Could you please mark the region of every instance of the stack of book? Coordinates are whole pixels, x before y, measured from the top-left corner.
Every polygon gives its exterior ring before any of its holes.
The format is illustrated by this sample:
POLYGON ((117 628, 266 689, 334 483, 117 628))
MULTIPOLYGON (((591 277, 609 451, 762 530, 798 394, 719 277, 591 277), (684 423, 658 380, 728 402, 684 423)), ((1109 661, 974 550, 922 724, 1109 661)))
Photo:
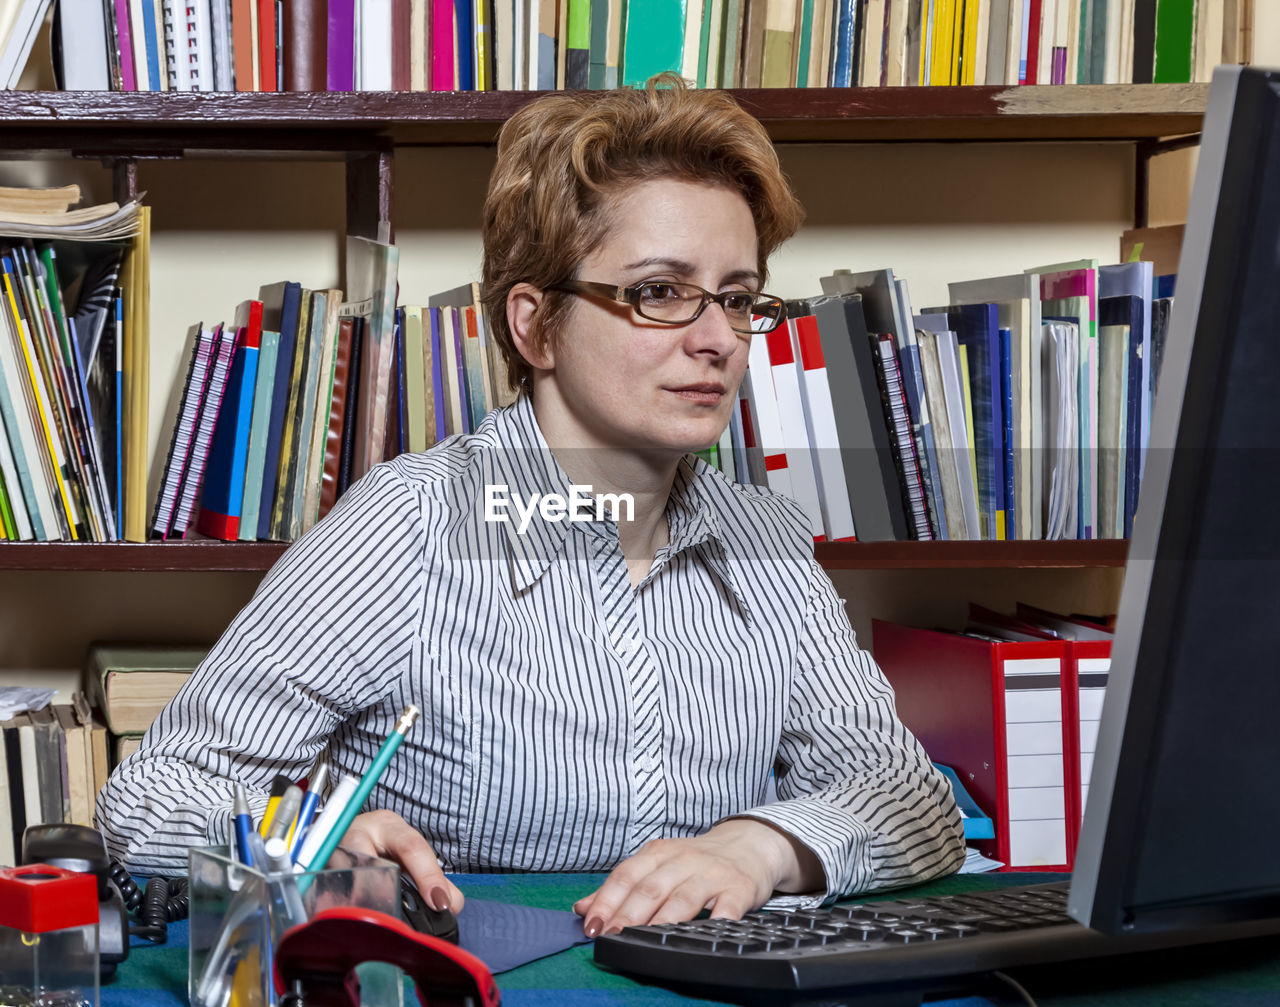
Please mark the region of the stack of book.
POLYGON ((787 325, 752 343, 748 373, 729 432, 736 477, 792 496, 808 513, 815 540, 1123 538, 1130 534, 1148 439, 1151 407, 1172 303, 1172 276, 1155 277, 1149 261, 1107 267, 1088 260, 1036 268, 1023 274, 949 284, 950 304, 913 313, 905 281, 886 270, 824 276, 821 296, 790 302, 787 325))
POLYGON ((23 831, 27 825, 66 822, 92 827, 94 802, 110 771, 107 730, 79 693, 72 704, 56 704, 0 722, 0 865, 15 865, 23 831))
MULTIPOLYGON (((878 86, 886 85, 1136 83, 1208 80, 1213 65, 1252 61, 1252 0, 679 0, 251 0, 63 0, 58 4, 61 78, 65 89, 274 91, 599 89, 639 83, 662 71, 675 71, 699 87, 878 86)), ((48 0, 26 0, 23 11, 47 6, 48 0)))
POLYGON ((185 538, 189 533, 231 541, 293 541, 324 517, 348 486, 376 463, 407 451, 423 451, 448 435, 473 432, 490 408, 512 402, 504 361, 490 339, 488 321, 475 283, 432 297, 428 306, 395 306, 396 248, 363 239, 350 239, 348 271, 353 291, 307 290, 292 281, 262 287, 257 299, 240 304, 233 323, 194 325, 188 334, 184 378, 173 388, 166 427, 169 449, 157 468, 150 529, 155 539, 185 538))
POLYGON ((207 648, 148 645, 120 645, 96 643, 89 647, 85 672, 85 695, 105 727, 113 766, 137 750, 143 735, 156 717, 176 694, 207 653, 207 648))
POLYGON ((137 338, 126 339, 126 327, 137 307, 129 299, 123 272, 133 249, 145 244, 146 210, 133 203, 70 209, 81 198, 75 185, 59 189, 0 189, 0 239, 0 535, 9 540, 80 540, 110 542, 129 536, 131 469, 145 449, 141 417, 129 405, 145 393, 145 363, 137 359, 142 350, 137 338))

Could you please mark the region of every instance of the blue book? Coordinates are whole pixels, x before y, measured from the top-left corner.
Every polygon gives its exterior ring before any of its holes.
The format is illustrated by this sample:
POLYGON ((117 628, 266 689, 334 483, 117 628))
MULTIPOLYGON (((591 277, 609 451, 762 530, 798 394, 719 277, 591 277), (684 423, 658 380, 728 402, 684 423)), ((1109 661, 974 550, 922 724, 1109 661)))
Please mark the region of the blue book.
POLYGON ((1176 281, 1176 274, 1167 274, 1154 278, 1154 295, 1156 299, 1170 298, 1174 296, 1176 281))
POLYGON ((280 332, 280 336, 259 507, 257 539, 270 540, 270 528, 278 480, 279 460, 284 422, 289 399, 289 389, 297 340, 297 332, 301 299, 301 284, 293 282, 272 285, 276 289, 273 297, 272 288, 262 288, 259 299, 264 303, 262 328, 280 332), (278 317, 275 312, 276 304, 280 305, 278 317))
POLYGON ((161 91, 161 73, 167 73, 167 65, 162 67, 161 50, 164 46, 164 40, 157 37, 156 22, 151 10, 144 10, 143 23, 144 44, 150 91, 161 91))
POLYGON ((836 0, 835 33, 833 41, 835 57, 832 72, 832 86, 848 87, 854 84, 853 74, 856 63, 855 49, 857 14, 858 5, 857 0, 836 0))
POLYGON ((1012 360, 1012 334, 1010 328, 999 328, 1000 357, 1001 399, 1003 404, 1004 442, 1003 469, 1005 496, 1005 521, 1006 537, 1012 540, 1020 537, 1015 518, 1014 445, 1013 430, 1012 360))
POLYGON ((201 490, 201 504, 196 526, 201 534, 228 541, 237 541, 243 500, 245 474, 259 353, 259 333, 254 327, 240 327, 229 374, 218 411, 201 490))
MULTIPOLYGON (((1154 275, 1154 263, 1140 261, 1098 268, 1098 299, 1130 295, 1139 298, 1142 304, 1142 337, 1139 376, 1141 400, 1138 410, 1139 429, 1136 442, 1139 448, 1137 461, 1139 482, 1145 467, 1145 456, 1150 437, 1151 397, 1150 364, 1152 357, 1151 340, 1154 275)), ((1133 377, 1131 360, 1131 382, 1133 377)))
POLYGON ((473 18, 472 0, 454 0, 454 10, 457 42, 456 47, 459 91, 475 91, 474 48, 475 44, 473 18))
POLYGON ((947 309, 948 324, 956 334, 958 345, 968 347, 970 383, 974 421, 974 441, 978 481, 978 500, 983 539, 1006 539, 1005 512, 1005 482, 1003 476, 1004 440, 1004 408, 1001 393, 998 307, 993 303, 952 306, 947 309))
POLYGON ((442 440, 446 437, 445 414, 444 377, 441 346, 440 317, 440 308, 427 308, 430 319, 430 336, 432 372, 429 377, 434 391, 433 398, 434 408, 435 442, 442 440))

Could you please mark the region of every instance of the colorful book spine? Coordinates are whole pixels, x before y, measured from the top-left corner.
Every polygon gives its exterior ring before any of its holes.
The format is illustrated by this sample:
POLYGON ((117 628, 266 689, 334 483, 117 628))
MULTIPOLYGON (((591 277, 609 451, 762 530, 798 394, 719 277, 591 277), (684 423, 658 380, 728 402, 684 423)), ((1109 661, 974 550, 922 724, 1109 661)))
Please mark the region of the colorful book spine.
POLYGON ((223 397, 219 406, 202 486, 201 501, 196 527, 202 535, 234 542, 238 537, 259 353, 260 330, 242 326, 237 329, 236 345, 223 397))
POLYGON ((254 541, 257 537, 267 446, 270 430, 272 393, 279 354, 280 336, 278 332, 263 330, 261 337, 253 401, 238 537, 241 541, 254 541))

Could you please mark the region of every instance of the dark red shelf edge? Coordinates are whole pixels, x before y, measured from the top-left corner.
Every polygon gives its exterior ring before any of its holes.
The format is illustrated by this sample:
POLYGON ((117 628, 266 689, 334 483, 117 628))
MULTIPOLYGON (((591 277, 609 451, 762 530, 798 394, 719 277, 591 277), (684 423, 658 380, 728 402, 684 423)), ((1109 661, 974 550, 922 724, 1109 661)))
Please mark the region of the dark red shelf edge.
MULTIPOLYGON (((814 549, 818 560, 828 570, 984 568, 1094 568, 1123 567, 1129 543, 1120 539, 1095 541, 933 542, 890 542, 818 543, 814 549)), ((266 572, 288 547, 280 543, 225 543, 203 541, 172 543, 0 543, 0 571, 118 572, 266 572)))

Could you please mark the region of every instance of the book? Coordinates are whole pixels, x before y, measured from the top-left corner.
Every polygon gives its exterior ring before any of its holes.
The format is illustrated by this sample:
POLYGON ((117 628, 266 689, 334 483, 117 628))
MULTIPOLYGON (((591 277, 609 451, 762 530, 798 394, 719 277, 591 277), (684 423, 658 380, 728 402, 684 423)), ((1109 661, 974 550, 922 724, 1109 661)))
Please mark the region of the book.
POLYGON ((356 0, 328 0, 326 31, 326 90, 332 92, 353 92, 355 86, 356 0))
POLYGON ((0 36, 0 87, 7 89, 15 88, 24 69, 52 0, 14 0, 16 7, 9 15, 12 20, 9 26, 7 36, 0 36))
POLYGON ((1078 491, 1080 458, 1079 444, 1078 399, 1079 341, 1075 324, 1050 321, 1044 323, 1043 352, 1045 417, 1044 482, 1045 489, 1043 525, 1045 538, 1051 540, 1076 538, 1078 534, 1080 495, 1078 491))
POLYGON ((1043 537, 1043 466, 1039 463, 1045 444, 1043 389, 1041 301, 1038 274, 1024 273, 948 284, 948 296, 952 305, 991 303, 996 305, 998 327, 1010 330, 1010 362, 1014 480, 1014 525, 1017 538, 1038 539, 1043 537))
POLYGON ((325 291, 325 307, 320 320, 320 342, 314 389, 309 386, 307 394, 314 399, 314 408, 310 423, 308 445, 306 455, 304 488, 300 506, 298 535, 304 534, 317 522, 325 456, 325 450, 329 429, 329 416, 332 405, 334 370, 338 346, 338 329, 342 292, 335 289, 325 291))
POLYGON ((809 521, 811 533, 815 541, 821 541, 825 535, 818 473, 812 456, 794 347, 794 320, 789 320, 766 335, 766 342, 771 375, 791 485, 791 496, 803 509, 809 521))
POLYGON ((932 540, 923 485, 910 428, 896 347, 892 335, 871 335, 874 367, 887 429, 890 435, 890 450, 897 472, 899 486, 903 495, 903 507, 908 519, 910 537, 917 540, 932 540))
POLYGON ((844 468, 842 464, 832 396, 816 318, 810 314, 791 318, 789 309, 788 327, 793 334, 793 347, 800 364, 800 389, 806 427, 809 434, 814 467, 818 477, 823 528, 827 541, 850 541, 856 539, 855 528, 844 468))
POLYGON ((91 704, 102 713, 106 727, 112 734, 143 733, 163 708, 176 694, 208 652, 206 648, 92 644, 87 655, 85 675, 85 694, 91 704))
POLYGON ((979 513, 982 524, 982 538, 990 540, 1006 539, 1003 467, 1003 405, 1001 395, 998 312, 996 304, 984 303, 955 306, 946 310, 949 325, 961 347, 967 348, 970 371, 969 388, 973 404, 974 421, 971 432, 975 448, 979 513))
POLYGON ((341 452, 338 469, 336 497, 340 497, 350 485, 353 460, 355 452, 355 439, 360 389, 360 376, 363 356, 362 349, 366 321, 361 317, 352 318, 350 362, 350 371, 347 383, 347 396, 343 419, 341 452))
MULTIPOLYGON (((105 41, 107 37, 107 22, 105 8, 101 0, 63 0, 54 7, 55 66, 58 71, 58 84, 61 89, 77 91, 105 91, 110 89, 110 70, 105 41)), ((0 858, 0 864, 14 862, 0 858)), ((0 825, 0 841, 5 830, 0 825)))
POLYGON ((210 375, 201 406, 188 464, 183 476, 170 534, 179 538, 185 538, 191 522, 196 502, 199 498, 214 432, 237 342, 238 332, 219 323, 215 328, 213 337, 215 346, 210 375))
POLYGON ((90 737, 88 726, 80 721, 71 704, 56 704, 51 707, 65 741, 66 763, 66 800, 68 808, 64 821, 92 828, 93 803, 97 793, 92 788, 90 737))
POLYGON ((300 311, 303 302, 301 285, 295 282, 281 281, 259 288, 259 299, 263 304, 263 328, 279 332, 280 338, 271 398, 271 409, 263 467, 262 488, 259 504, 257 538, 262 541, 271 538, 271 527, 277 496, 281 447, 289 406, 294 401, 290 391, 299 336, 300 311))
POLYGON ((253 320, 249 325, 238 325, 235 348, 214 428, 203 480, 196 529, 203 535, 228 541, 238 540, 240 522, 261 335, 261 303, 254 301, 253 320))
POLYGON ((754 445, 759 449, 761 465, 764 471, 758 475, 764 480, 761 484, 778 493, 794 497, 788 456, 771 369, 767 338, 752 338, 749 350, 747 378, 743 381, 749 404, 744 416, 750 432, 754 434, 754 445))
POLYGON ((364 337, 361 385, 358 407, 356 450, 352 466, 352 477, 357 480, 381 460, 384 441, 394 336, 394 316, 399 252, 396 246, 350 235, 346 242, 348 290, 346 295, 351 302, 368 303, 368 322, 364 337))
POLYGON ((280 332, 264 330, 261 335, 253 397, 238 537, 242 541, 253 541, 257 540, 263 483, 266 470, 266 455, 271 423, 272 395, 279 352, 280 332))
POLYGON ((831 388, 836 427, 857 536, 862 541, 907 539, 908 525, 877 384, 862 294, 842 293, 810 300, 817 321, 821 346, 831 388))
MULTIPOLYGON (((867 331, 879 334, 890 334, 894 338, 907 401, 908 417, 917 457, 925 483, 926 503, 932 515, 937 509, 936 497, 938 488, 933 477, 934 453, 929 444, 928 413, 918 366, 918 350, 915 344, 915 333, 905 281, 896 278, 891 268, 854 273, 848 270, 835 270, 831 276, 821 278, 824 294, 857 293, 862 296, 867 331)), ((934 537, 931 526, 928 538, 934 537)))
POLYGON ((317 519, 322 520, 336 502, 339 495, 339 483, 351 387, 353 339, 357 319, 346 317, 339 319, 336 350, 325 444, 325 451, 317 519))

